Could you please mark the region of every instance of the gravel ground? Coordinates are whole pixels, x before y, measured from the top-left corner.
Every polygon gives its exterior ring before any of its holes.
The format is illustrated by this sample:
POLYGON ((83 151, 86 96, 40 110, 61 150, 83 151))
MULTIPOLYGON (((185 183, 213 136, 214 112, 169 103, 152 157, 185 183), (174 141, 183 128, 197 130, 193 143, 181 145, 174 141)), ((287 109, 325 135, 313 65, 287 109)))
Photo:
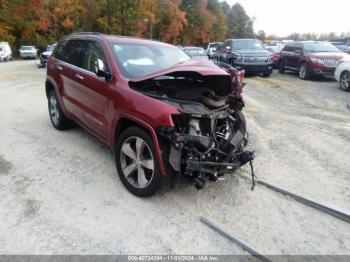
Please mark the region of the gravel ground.
MULTIPOLYGON (((251 192, 249 181, 243 178, 249 176, 249 168, 245 167, 239 172, 240 176, 232 176, 221 182, 207 184, 204 190, 198 192, 194 187, 180 181, 161 190, 156 196, 146 199, 139 199, 128 193, 116 176, 112 152, 81 128, 58 132, 51 125, 47 111, 47 103, 44 90, 45 69, 37 69, 33 61, 15 61, 0 64, 0 254, 245 254, 242 250, 209 229, 199 221, 199 216, 204 216, 263 254, 350 254, 350 232, 348 224, 291 200, 260 186, 251 192)), ((346 109, 346 103, 350 102, 350 94, 338 90, 336 82, 329 80, 301 81, 293 75, 280 75, 276 73, 270 78, 251 77, 246 79, 247 84, 245 94, 247 105, 245 111, 251 138, 250 147, 256 151, 255 167, 258 178, 298 193, 340 207, 350 210, 349 176, 350 172, 350 111, 346 109)))

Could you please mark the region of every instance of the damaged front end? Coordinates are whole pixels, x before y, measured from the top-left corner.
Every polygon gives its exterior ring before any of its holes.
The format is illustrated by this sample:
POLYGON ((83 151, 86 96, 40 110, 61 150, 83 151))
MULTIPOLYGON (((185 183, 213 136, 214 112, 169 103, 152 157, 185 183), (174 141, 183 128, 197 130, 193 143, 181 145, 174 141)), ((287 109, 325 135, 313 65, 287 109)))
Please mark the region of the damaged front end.
POLYGON ((197 189, 203 189, 207 177, 211 182, 223 179, 225 174, 233 174, 236 169, 247 163, 251 163, 253 183, 254 188, 254 173, 252 163, 254 156, 253 152, 245 150, 248 140, 245 118, 241 110, 245 106, 242 99, 243 73, 230 67, 224 69, 230 74, 220 75, 202 76, 194 72, 179 72, 158 77, 134 84, 133 87, 147 95, 159 99, 176 107, 180 113, 171 116, 175 126, 161 126, 156 129, 157 134, 169 143, 168 157, 168 164, 176 172, 184 175, 194 184, 197 189))

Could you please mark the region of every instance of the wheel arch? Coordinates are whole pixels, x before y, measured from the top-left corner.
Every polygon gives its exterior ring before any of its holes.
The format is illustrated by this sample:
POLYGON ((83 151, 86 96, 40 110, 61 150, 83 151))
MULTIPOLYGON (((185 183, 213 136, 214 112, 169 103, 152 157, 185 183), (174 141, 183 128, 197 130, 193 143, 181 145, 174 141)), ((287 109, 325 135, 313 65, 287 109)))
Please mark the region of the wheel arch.
POLYGON ((166 169, 164 163, 163 157, 162 156, 162 152, 159 141, 158 137, 154 129, 148 124, 140 119, 128 116, 121 116, 116 125, 114 135, 114 144, 115 144, 118 138, 123 131, 132 126, 136 126, 142 129, 148 133, 151 137, 153 141, 155 148, 160 170, 162 174, 162 175, 166 175, 166 169))
POLYGON ((51 81, 47 80, 46 79, 45 86, 46 96, 48 99, 48 95, 51 90, 55 90, 55 86, 54 85, 51 81))

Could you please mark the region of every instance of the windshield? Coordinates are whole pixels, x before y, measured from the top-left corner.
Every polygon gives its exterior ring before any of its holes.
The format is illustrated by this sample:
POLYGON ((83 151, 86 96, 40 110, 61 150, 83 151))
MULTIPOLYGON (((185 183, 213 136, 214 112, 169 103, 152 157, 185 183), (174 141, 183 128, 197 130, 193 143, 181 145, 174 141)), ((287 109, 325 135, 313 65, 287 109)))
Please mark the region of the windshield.
POLYGON ((215 48, 219 46, 219 43, 211 43, 210 45, 209 43, 209 48, 215 48))
POLYGON ((170 67, 180 62, 191 59, 188 55, 178 48, 176 47, 164 45, 159 45, 151 44, 153 45, 139 44, 113 44, 112 47, 114 52, 114 56, 121 70, 123 75, 129 78, 138 77, 153 73, 153 72, 170 67))
POLYGON ((56 44, 52 44, 54 45, 48 45, 47 47, 47 51, 53 51, 56 46, 56 44))
POLYGON ((233 49, 238 50, 250 49, 259 50, 263 50, 265 49, 262 44, 261 41, 257 40, 247 39, 243 39, 241 40, 234 40, 233 43, 233 49))
POLYGON ((312 52, 339 52, 339 49, 338 49, 333 45, 331 43, 325 42, 305 42, 307 43, 303 43, 303 44, 305 51, 312 52))
POLYGON ((31 46, 30 46, 24 46, 20 49, 23 50, 31 50, 35 48, 31 46))
POLYGON ((205 50, 202 48, 185 48, 185 50, 184 48, 185 52, 191 56, 205 56, 206 54, 205 50))

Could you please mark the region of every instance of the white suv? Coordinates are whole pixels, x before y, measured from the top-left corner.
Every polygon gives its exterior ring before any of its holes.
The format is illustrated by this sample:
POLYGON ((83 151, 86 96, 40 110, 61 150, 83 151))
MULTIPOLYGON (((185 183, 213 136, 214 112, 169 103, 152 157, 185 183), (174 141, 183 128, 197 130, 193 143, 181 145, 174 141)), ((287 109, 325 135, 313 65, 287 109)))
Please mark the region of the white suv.
POLYGON ((206 52, 207 50, 207 53, 210 59, 212 59, 214 54, 215 53, 217 48, 221 43, 222 42, 211 42, 213 43, 209 43, 206 52))
POLYGON ((348 59, 343 60, 339 61, 335 71, 335 78, 339 83, 340 89, 344 91, 350 92, 350 60, 348 59))
POLYGON ((0 61, 8 61, 12 59, 12 51, 8 43, 6 42, 0 42, 0 61))
POLYGON ((37 52, 38 50, 33 46, 22 46, 19 50, 21 58, 25 59, 28 58, 36 59, 37 57, 37 52))

